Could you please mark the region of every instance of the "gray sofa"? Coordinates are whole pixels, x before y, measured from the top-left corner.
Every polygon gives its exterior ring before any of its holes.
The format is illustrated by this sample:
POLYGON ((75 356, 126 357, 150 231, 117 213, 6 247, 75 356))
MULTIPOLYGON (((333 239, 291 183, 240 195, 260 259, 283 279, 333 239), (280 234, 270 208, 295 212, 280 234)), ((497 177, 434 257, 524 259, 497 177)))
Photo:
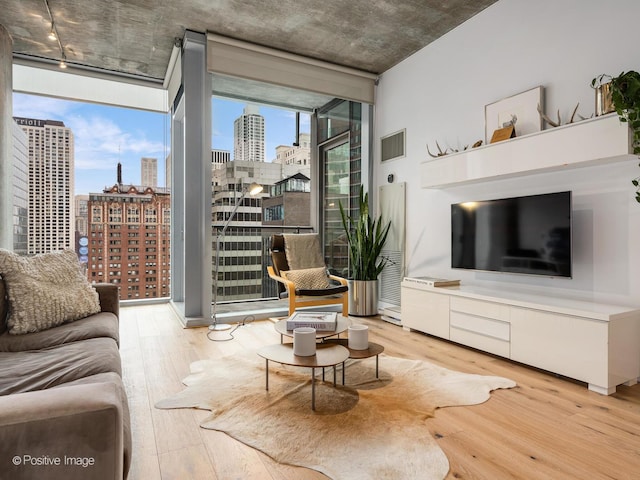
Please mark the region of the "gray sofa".
POLYGON ((131 460, 131 440, 129 410, 121 375, 119 348, 119 307, 117 286, 108 284, 95 285, 99 298, 101 311, 91 316, 39 332, 20 335, 8 334, 6 323, 8 308, 4 281, 0 278, 0 477, 22 480, 31 479, 104 479, 115 480, 126 479, 131 460))

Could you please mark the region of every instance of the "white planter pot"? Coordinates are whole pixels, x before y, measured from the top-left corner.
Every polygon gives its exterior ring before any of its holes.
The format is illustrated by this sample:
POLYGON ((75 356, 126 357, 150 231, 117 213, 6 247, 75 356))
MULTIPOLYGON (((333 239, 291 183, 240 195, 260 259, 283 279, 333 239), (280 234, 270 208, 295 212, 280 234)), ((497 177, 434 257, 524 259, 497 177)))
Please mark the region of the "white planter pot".
POLYGON ((378 280, 348 280, 349 294, 349 315, 360 316, 372 316, 378 314, 378 280))

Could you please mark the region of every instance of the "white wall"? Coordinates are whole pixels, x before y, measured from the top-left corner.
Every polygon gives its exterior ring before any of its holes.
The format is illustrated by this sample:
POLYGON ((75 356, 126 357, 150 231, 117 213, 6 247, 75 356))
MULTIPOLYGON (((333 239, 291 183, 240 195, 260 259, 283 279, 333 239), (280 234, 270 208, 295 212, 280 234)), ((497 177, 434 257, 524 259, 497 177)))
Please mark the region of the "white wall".
POLYGON ((436 190, 420 188, 420 163, 430 159, 426 150, 427 143, 433 153, 436 139, 441 147, 461 148, 484 138, 484 106, 539 85, 545 87, 546 111, 555 113, 559 108, 564 123, 578 101, 578 112, 587 117, 594 113, 594 92, 590 87, 591 79, 601 73, 618 74, 623 71, 639 69, 637 21, 640 16, 640 2, 633 0, 601 1, 597 0, 501 0, 382 75, 377 91, 374 135, 377 185, 385 184, 389 173, 394 173, 397 181, 407 183, 407 276, 429 275, 461 278, 464 282, 494 287, 509 286, 627 305, 640 305, 640 205, 634 199, 634 188, 629 181, 640 174, 636 161, 476 184, 436 190), (450 203, 549 192, 573 190, 573 217, 574 275, 572 279, 560 279, 450 270, 450 203), (380 164, 379 138, 402 128, 407 129, 407 157, 380 164))

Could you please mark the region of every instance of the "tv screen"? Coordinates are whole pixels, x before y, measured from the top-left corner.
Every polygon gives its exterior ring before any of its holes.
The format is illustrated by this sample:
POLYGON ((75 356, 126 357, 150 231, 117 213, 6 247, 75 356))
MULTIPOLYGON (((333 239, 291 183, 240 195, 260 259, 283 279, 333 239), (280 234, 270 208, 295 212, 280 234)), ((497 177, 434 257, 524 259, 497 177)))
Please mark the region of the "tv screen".
POLYGON ((451 205, 451 260, 452 268, 551 276, 571 277, 571 191, 474 202, 459 203, 451 205))

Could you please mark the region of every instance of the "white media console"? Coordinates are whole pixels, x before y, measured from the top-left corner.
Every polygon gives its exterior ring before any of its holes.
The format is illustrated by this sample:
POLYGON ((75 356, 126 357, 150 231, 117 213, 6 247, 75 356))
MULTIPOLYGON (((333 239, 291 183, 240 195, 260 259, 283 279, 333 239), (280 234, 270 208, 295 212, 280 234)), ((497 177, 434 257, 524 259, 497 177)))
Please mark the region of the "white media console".
POLYGON ((590 390, 606 395, 614 393, 618 384, 632 385, 637 383, 640 376, 640 310, 631 308, 551 296, 547 294, 534 294, 502 288, 498 290, 468 285, 452 287, 431 287, 416 279, 404 278, 401 289, 401 314, 403 327, 432 335, 587 383, 590 390))

